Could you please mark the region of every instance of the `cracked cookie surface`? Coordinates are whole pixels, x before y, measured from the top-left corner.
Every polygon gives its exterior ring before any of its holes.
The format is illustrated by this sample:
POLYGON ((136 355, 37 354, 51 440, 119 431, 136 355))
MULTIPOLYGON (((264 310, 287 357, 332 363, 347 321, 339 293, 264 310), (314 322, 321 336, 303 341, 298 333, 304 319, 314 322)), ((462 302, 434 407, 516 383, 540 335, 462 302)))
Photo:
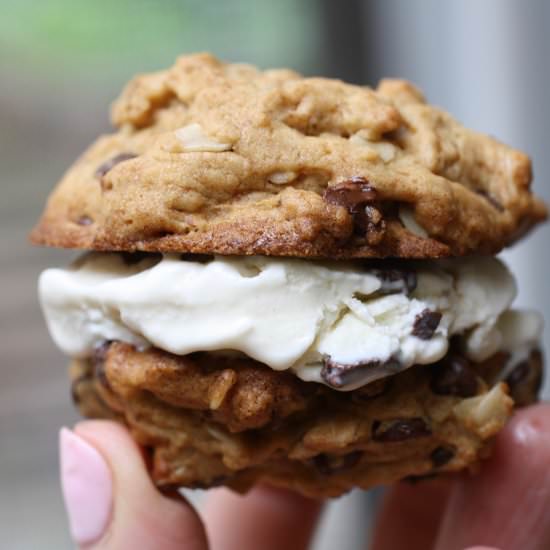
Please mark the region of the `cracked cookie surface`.
POLYGON ((182 57, 167 71, 135 77, 112 107, 117 132, 99 138, 70 169, 51 196, 45 211, 31 238, 35 243, 62 247, 112 250, 271 255, 329 258, 382 257, 386 256, 427 258, 474 253, 494 253, 516 240, 546 216, 545 206, 530 193, 531 169, 529 159, 522 153, 463 127, 445 112, 427 104, 413 85, 397 80, 382 81, 376 90, 321 78, 305 78, 289 70, 260 71, 247 65, 224 64, 207 54, 182 57))
POLYGON ((500 353, 482 363, 471 363, 452 351, 440 363, 429 366, 416 366, 395 376, 380 380, 348 393, 341 393, 320 385, 301 381, 287 373, 274 371, 244 356, 226 357, 205 353, 177 356, 152 348, 141 352, 127 344, 115 342, 101 347, 92 359, 74 361, 71 370, 75 402, 85 416, 114 418, 128 425, 136 439, 150 453, 153 479, 161 486, 209 487, 224 484, 242 492, 261 480, 315 497, 336 496, 355 487, 366 488, 412 476, 425 476, 472 467, 488 453, 490 440, 505 423, 512 411, 513 404, 524 405, 536 400, 542 367, 541 355, 536 352, 506 375, 506 384, 499 381, 510 357, 500 353))

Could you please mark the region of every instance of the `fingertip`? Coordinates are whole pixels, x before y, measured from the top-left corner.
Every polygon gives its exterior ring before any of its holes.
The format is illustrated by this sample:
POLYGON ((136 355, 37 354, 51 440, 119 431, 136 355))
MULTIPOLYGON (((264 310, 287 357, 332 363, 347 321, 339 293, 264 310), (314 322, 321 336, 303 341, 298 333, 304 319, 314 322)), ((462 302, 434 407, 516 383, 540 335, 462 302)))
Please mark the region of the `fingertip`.
POLYGON ((62 428, 59 433, 60 472, 62 493, 69 522, 69 527, 72 538, 77 544, 88 545, 100 539, 106 530, 111 518, 113 490, 112 477, 107 461, 97 449, 86 440, 67 428, 62 428))
POLYGON ((230 550, 238 550, 242 548, 261 548, 265 550, 280 549, 291 550, 307 548, 315 526, 321 506, 321 502, 303 496, 291 491, 266 485, 258 485, 245 495, 240 495, 230 490, 222 488, 210 491, 204 510, 204 519, 212 547, 230 550), (233 527, 238 524, 239 530, 233 527), (248 518, 245 523, 242 518, 248 518))
POLYGON ((527 449, 536 449, 537 453, 544 452, 550 452, 550 404, 546 403, 539 403, 517 411, 498 437, 497 442, 498 447, 509 446, 524 452, 527 449))
POLYGON ((152 495, 156 489, 148 474, 145 462, 140 448, 132 438, 126 427, 116 422, 109 420, 86 420, 77 423, 73 429, 74 433, 86 440, 98 450, 105 458, 111 467, 115 481, 115 487, 126 488, 130 484, 135 487, 135 493, 152 495))
POLYGON ((97 545, 98 549, 113 550, 117 548, 162 548, 166 550, 175 550, 183 547, 190 550, 205 550, 207 546, 205 531, 197 513, 183 497, 177 499, 161 493, 151 479, 140 448, 123 425, 108 420, 85 420, 74 426, 74 434, 85 441, 101 455, 112 472, 113 484, 113 518, 108 530, 97 545))
POLYGON ((482 464, 479 476, 462 476, 452 493, 440 533, 437 548, 448 549, 477 548, 472 544, 479 541, 489 545, 481 548, 519 548, 526 550, 537 548, 550 548, 550 526, 548 511, 550 501, 550 405, 539 404, 518 410, 496 438, 492 456, 482 464))
POLYGON ((413 550, 432 548, 437 535, 440 521, 445 509, 448 496, 451 489, 451 480, 443 478, 426 479, 419 483, 400 482, 388 489, 385 494, 376 520, 374 532, 372 539, 372 550, 389 550, 397 548, 407 548, 413 550))
POLYGON ((540 403, 517 411, 501 432, 497 435, 491 457, 482 464, 482 477, 498 479, 500 482, 515 485, 516 478, 509 478, 512 472, 521 470, 528 479, 539 474, 542 481, 548 482, 546 473, 550 462, 550 404, 540 403))
POLYGON ((124 446, 125 450, 131 449, 139 452, 139 448, 131 436, 127 428, 120 423, 110 420, 84 420, 76 423, 72 430, 83 437, 85 437, 97 442, 100 447, 106 446, 111 447, 115 445, 119 447, 124 446))

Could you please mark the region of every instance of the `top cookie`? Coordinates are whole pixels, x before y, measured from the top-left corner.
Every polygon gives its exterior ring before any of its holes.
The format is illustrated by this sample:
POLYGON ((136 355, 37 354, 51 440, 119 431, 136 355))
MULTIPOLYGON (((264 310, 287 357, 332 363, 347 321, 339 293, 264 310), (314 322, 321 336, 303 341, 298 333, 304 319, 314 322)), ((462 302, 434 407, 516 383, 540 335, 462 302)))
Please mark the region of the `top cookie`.
POLYGON ((289 70, 260 71, 248 65, 225 64, 206 54, 181 57, 169 70, 140 76, 131 81, 113 107, 112 118, 119 131, 99 138, 67 173, 49 199, 46 210, 31 236, 33 243, 72 248, 231 254, 258 254, 328 258, 389 257, 428 258, 475 253, 495 253, 520 237, 547 215, 543 203, 530 193, 531 167, 527 156, 487 136, 465 129, 448 114, 425 103, 421 93, 406 81, 383 80, 375 90, 324 78, 305 78, 289 70))

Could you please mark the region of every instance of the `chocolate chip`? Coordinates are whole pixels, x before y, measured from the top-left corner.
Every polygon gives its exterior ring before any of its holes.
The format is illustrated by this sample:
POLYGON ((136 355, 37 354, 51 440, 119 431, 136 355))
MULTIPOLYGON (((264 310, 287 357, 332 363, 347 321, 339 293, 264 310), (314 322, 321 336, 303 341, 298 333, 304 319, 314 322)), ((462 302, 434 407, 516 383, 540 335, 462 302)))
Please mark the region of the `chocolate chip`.
POLYGON ((461 397, 471 397, 477 394, 479 386, 479 382, 475 371, 470 367, 469 363, 464 357, 456 355, 448 355, 441 361, 432 366, 432 375, 430 385, 431 389, 435 394, 442 395, 451 395, 461 397))
POLYGON ((326 189, 324 193, 324 198, 328 203, 346 207, 350 213, 354 213, 359 206, 363 206, 376 200, 377 196, 376 189, 369 184, 368 180, 359 176, 355 176, 326 189))
POLYGON ((434 467, 437 468, 442 467, 453 459, 455 455, 455 450, 448 447, 440 446, 435 448, 430 455, 430 458, 434 467))
POLYGON ((510 393, 516 406, 524 406, 534 402, 540 389, 542 381, 542 361, 540 352, 536 351, 526 360, 519 363, 504 380, 509 385, 510 393))
POLYGON ((397 373, 401 370, 401 365, 396 359, 392 358, 386 361, 381 361, 377 360, 368 362, 353 364, 342 364, 334 361, 329 357, 323 358, 323 366, 321 370, 321 377, 326 384, 337 389, 357 384, 364 385, 377 379, 397 373))
POLYGON ((317 468, 320 473, 324 475, 330 475, 341 472, 345 470, 350 469, 357 465, 363 454, 363 451, 354 451, 344 455, 334 455, 320 454, 313 457, 312 460, 313 465, 317 468))
POLYGON ((379 209, 371 204, 377 199, 377 192, 375 188, 369 184, 368 180, 360 176, 355 176, 326 189, 323 196, 328 203, 345 207, 353 217, 354 229, 355 233, 362 236, 366 235, 369 243, 373 245, 380 241, 383 236, 385 229, 385 224, 382 214, 379 209))
POLYGON ((412 331, 412 335, 424 340, 428 340, 432 338, 442 318, 442 314, 439 312, 432 311, 426 308, 421 313, 416 316, 412 331))
POLYGON ((505 210, 501 203, 491 194, 488 191, 480 189, 475 190, 475 192, 487 200, 494 208, 500 212, 502 212, 505 210))
POLYGON ((96 170, 94 174, 96 178, 101 180, 108 172, 118 164, 123 162, 137 157, 137 155, 133 153, 120 153, 101 164, 96 170))
POLYGON ((431 430, 423 419, 419 417, 414 418, 398 419, 379 421, 375 421, 372 426, 372 440, 380 442, 398 442, 431 435, 431 430))
POLYGON ((376 268, 369 271, 380 280, 381 286, 377 292, 381 294, 385 294, 404 293, 409 295, 416 289, 417 283, 417 276, 415 271, 411 269, 389 268, 376 268))
POLYGON ((93 224, 93 219, 90 217, 86 215, 81 215, 76 221, 76 222, 78 225, 87 226, 93 224))

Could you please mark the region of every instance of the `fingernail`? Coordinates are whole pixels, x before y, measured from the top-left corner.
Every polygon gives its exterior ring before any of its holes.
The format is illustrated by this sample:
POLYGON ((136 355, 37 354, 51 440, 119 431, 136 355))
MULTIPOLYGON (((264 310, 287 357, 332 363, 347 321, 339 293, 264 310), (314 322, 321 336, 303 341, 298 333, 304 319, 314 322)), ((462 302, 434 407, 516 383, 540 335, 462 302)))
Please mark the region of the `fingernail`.
POLYGON ((62 491, 68 516, 71 536, 76 543, 81 545, 93 543, 101 538, 107 527, 111 513, 112 499, 112 480, 109 468, 101 454, 91 445, 72 431, 66 428, 61 428, 59 436, 61 479, 62 491))

